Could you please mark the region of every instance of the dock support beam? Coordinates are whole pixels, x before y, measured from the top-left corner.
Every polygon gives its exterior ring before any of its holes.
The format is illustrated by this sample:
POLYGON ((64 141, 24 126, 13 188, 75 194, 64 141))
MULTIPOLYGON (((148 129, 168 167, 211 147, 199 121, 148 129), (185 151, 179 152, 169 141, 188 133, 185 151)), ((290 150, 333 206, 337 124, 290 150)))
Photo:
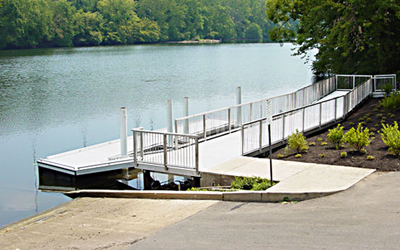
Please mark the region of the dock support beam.
MULTIPOLYGON (((173 101, 170 99, 168 99, 167 102, 167 132, 172 133, 173 133, 173 101)), ((169 135, 166 135, 167 139, 167 147, 174 147, 174 145, 173 136, 169 135)), ((174 180, 174 175, 168 175, 168 182, 173 182, 174 180)), ((168 151, 168 149, 164 149, 164 150, 168 151)), ((166 157, 166 154, 165 155, 166 157)))
MULTIPOLYGON (((241 91, 241 87, 236 87, 236 105, 240 105, 242 103, 241 98, 242 100, 241 91)), ((242 123, 242 113, 241 109, 242 109, 241 107, 237 107, 237 124, 238 122, 237 126, 240 126, 242 123)))
POLYGON ((121 157, 127 157, 127 111, 126 107, 121 107, 120 110, 120 137, 121 153, 121 157))
MULTIPOLYGON (((189 101, 188 97, 184 97, 184 103, 183 116, 185 117, 189 116, 189 101)), ((185 119, 184 122, 184 134, 189 134, 189 123, 187 119, 185 119)))

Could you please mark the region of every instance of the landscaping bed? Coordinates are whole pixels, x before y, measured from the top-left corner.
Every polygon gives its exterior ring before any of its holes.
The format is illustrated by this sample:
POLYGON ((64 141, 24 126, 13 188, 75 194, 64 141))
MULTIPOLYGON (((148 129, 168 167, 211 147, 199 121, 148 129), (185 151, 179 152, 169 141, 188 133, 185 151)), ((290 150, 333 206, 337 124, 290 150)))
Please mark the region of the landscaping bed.
POLYGON ((385 124, 393 125, 394 121, 397 121, 400 116, 400 107, 388 112, 382 108, 379 104, 380 99, 376 99, 370 98, 340 125, 344 127, 342 132, 346 132, 353 127, 357 130, 357 125, 363 121, 363 127, 366 127, 375 134, 370 136, 371 141, 369 145, 365 147, 366 153, 357 152, 346 143, 343 148, 337 149, 327 140, 328 130, 316 135, 305 138, 308 144, 308 148, 307 152, 302 152, 300 157, 295 157, 297 153, 292 151, 285 154, 284 148, 278 150, 273 153, 273 158, 276 159, 314 163, 336 165, 376 169, 379 171, 400 171, 400 158, 393 155, 388 151, 388 148, 382 140, 379 132, 382 128, 381 122, 384 117, 385 124), (347 156, 343 157, 345 151, 347 156), (315 146, 311 145, 315 142, 315 146))

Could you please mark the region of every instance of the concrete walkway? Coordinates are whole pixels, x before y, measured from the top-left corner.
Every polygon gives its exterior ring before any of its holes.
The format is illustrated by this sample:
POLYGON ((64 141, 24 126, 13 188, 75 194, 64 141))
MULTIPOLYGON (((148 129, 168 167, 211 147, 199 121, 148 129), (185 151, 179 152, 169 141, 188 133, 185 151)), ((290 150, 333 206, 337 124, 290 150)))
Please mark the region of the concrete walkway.
MULTIPOLYGON (((73 196, 107 197, 166 199, 218 200, 229 201, 278 202, 284 200, 305 200, 325 196, 348 189, 356 183, 375 171, 376 170, 370 169, 326 165, 318 164, 273 160, 273 179, 280 182, 267 190, 263 191, 212 192, 182 191, 154 191, 100 190, 80 190, 67 193, 73 196)), ((203 174, 211 173, 210 175, 227 177, 238 176, 270 178, 269 159, 264 159, 249 157, 238 157, 206 170, 203 174)))

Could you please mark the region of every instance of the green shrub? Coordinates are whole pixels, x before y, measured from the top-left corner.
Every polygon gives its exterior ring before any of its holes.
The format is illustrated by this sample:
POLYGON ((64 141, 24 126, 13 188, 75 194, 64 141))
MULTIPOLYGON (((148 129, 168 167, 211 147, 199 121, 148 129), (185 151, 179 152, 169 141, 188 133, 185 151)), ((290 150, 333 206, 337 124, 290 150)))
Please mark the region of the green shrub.
POLYGON ((367 152, 367 150, 363 148, 364 149, 362 149, 359 151, 363 154, 366 154, 367 152))
POLYGON ((395 114, 390 114, 389 117, 391 118, 395 118, 395 114))
POLYGON ((373 111, 374 112, 378 112, 378 108, 374 108, 373 111))
POLYGON ((347 152, 341 152, 340 155, 341 158, 346 158, 347 156, 347 152))
POLYGON ((374 132, 376 132, 378 130, 374 127, 373 126, 370 130, 374 132))
POLYGON ((278 153, 277 158, 280 159, 284 158, 284 155, 283 154, 279 154, 278 153))
POLYGON ((321 142, 321 146, 325 146, 329 143, 326 142, 321 142))
POLYGON ((375 116, 378 118, 380 118, 384 116, 380 113, 375 116))
POLYGON ((361 124, 358 124, 357 130, 356 128, 355 130, 353 126, 349 131, 345 133, 344 137, 346 142, 348 142, 351 147, 360 152, 364 147, 369 145, 370 143, 369 137, 370 133, 368 128, 363 129, 361 124))
POLYGON ((380 124, 375 124, 374 127, 380 127, 380 124))
POLYGON ((328 141, 332 143, 333 146, 337 149, 343 147, 344 143, 344 138, 343 127, 338 124, 336 128, 332 129, 329 129, 328 136, 327 134, 328 141))
POLYGON ((350 127, 351 126, 354 126, 356 124, 353 122, 349 122, 350 127))
POLYGON ((325 156, 325 154, 319 154, 320 159, 321 158, 324 158, 325 156))
POLYGON ((367 118, 366 121, 366 122, 370 123, 368 122, 372 122, 372 119, 371 118, 367 118))
POLYGON ((264 190, 272 186, 270 180, 259 177, 235 177, 235 180, 231 182, 231 188, 233 189, 252 190, 264 190))
POLYGON ((386 83, 383 87, 384 93, 385 91, 385 96, 389 96, 393 89, 393 85, 389 83, 386 83))
POLYGON ((366 124, 366 122, 362 122, 358 123, 362 125, 360 126, 365 126, 366 124))
POLYGON ((309 146, 315 146, 317 144, 315 142, 311 142, 310 141, 309 146))
POLYGON ((364 122, 364 118, 359 118, 358 121, 362 122, 363 120, 364 122))
POLYGON ((393 92, 391 96, 390 97, 386 96, 378 103, 388 112, 390 112, 396 109, 400 104, 400 93, 398 92, 393 92))
POLYGON ((296 153, 295 158, 301 158, 303 156, 301 154, 297 154, 296 153))
POLYGON ((317 138, 317 141, 322 141, 324 139, 320 138, 317 138))
POLYGON ((382 124, 383 128, 382 128, 380 133, 382 141, 389 147, 388 151, 398 157, 400 157, 400 131, 399 131, 397 122, 395 121, 393 125, 393 126, 382 124))
POLYGON ((299 129, 296 129, 296 132, 289 136, 287 140, 287 145, 285 149, 285 153, 287 154, 290 150, 293 150, 298 153, 302 152, 306 152, 308 149, 307 142, 305 138, 302 133, 297 130, 299 129))
POLYGON ((367 158, 367 160, 374 160, 376 158, 374 156, 368 155, 367 158))

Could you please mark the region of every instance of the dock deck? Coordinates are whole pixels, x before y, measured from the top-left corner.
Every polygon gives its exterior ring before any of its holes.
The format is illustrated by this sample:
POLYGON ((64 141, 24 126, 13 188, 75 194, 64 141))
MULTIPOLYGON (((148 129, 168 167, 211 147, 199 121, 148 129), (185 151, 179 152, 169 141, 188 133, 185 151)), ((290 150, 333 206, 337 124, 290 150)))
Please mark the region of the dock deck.
MULTIPOLYGON (((82 148, 50 156, 44 159, 38 160, 38 166, 73 175, 82 175, 115 170, 131 168, 135 167, 133 155, 133 136, 127 137, 128 157, 121 157, 120 144, 119 139, 82 148)), ((225 134, 215 138, 203 141, 199 143, 199 172, 206 171, 227 162, 242 156, 242 145, 240 129, 229 133, 225 134)), ((336 91, 324 97, 321 101, 323 101, 343 96, 349 91, 336 91)), ((175 174, 181 174, 185 172, 170 169, 167 171, 156 167, 150 169, 148 165, 148 170, 161 172, 175 174)), ((162 128, 161 132, 166 130, 162 128)), ((188 175, 194 175, 189 172, 188 175)))

